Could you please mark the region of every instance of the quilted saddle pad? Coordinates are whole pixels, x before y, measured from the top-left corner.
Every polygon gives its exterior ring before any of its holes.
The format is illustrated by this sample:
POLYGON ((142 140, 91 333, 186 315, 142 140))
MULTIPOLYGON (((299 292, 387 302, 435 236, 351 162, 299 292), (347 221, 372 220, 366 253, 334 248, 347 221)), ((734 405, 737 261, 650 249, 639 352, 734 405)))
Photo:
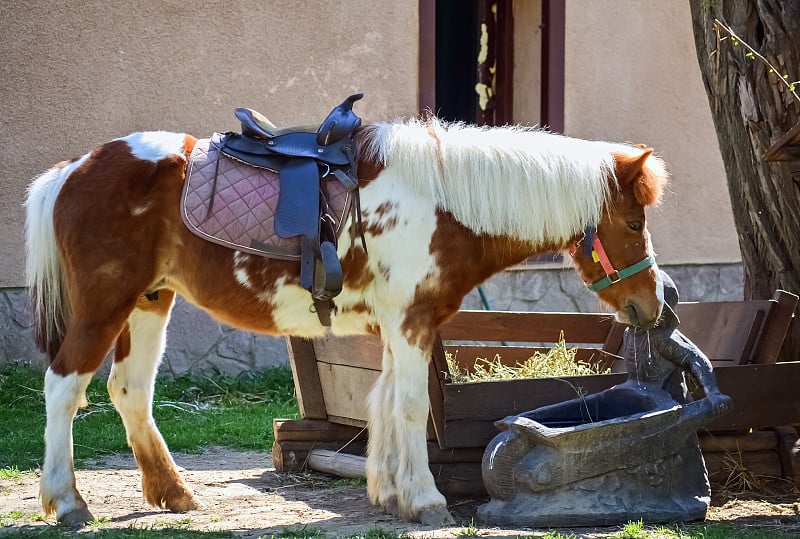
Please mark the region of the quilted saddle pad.
MULTIPOLYGON (((184 223, 191 232, 208 241, 244 252, 279 259, 300 260, 300 237, 280 238, 274 230, 274 219, 279 193, 279 173, 274 170, 251 166, 222 154, 214 143, 214 139, 199 139, 190 155, 187 174, 184 184, 180 211, 184 223)), ((323 179, 321 183, 327 191, 328 211, 335 220, 337 237, 341 232, 345 213, 350 209, 351 195, 340 182, 334 179, 327 181, 323 179)))

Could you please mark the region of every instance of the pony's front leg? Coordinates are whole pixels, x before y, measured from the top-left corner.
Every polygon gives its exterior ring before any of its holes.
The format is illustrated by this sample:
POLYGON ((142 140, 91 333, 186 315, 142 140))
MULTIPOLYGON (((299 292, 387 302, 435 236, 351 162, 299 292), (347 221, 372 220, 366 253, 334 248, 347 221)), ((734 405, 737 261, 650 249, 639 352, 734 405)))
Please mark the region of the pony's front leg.
POLYGON ((368 399, 368 409, 369 413, 368 430, 369 434, 366 469, 368 494, 371 502, 384 508, 389 513, 398 514, 397 495, 394 475, 397 469, 397 443, 394 423, 391 416, 394 408, 394 359, 388 347, 384 347, 381 374, 369 394, 368 399))
POLYGON ((402 335, 386 339, 385 364, 388 354, 392 360, 388 372, 384 372, 370 395, 370 429, 367 468, 368 487, 371 500, 386 507, 393 502, 387 495, 394 490, 398 511, 403 518, 419 521, 426 525, 437 526, 454 522, 447 509, 445 498, 437 489, 428 464, 426 434, 429 405, 428 390, 428 363, 431 352, 408 343, 402 335))
POLYGON ((48 368, 45 374, 44 391, 47 421, 45 431, 45 455, 40 484, 40 499, 45 514, 56 513, 58 521, 69 526, 79 526, 94 519, 76 486, 73 459, 73 437, 72 430, 73 420, 79 407, 87 406, 85 392, 93 374, 79 374, 75 372, 62 376, 48 368))

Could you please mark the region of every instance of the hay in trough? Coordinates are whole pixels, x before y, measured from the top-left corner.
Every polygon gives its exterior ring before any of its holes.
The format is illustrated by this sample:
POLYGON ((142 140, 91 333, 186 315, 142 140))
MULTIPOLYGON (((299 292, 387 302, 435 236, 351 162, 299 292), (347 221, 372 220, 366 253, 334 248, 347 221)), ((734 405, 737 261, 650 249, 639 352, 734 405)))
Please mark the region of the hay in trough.
POLYGON ((498 354, 491 360, 483 358, 476 358, 472 371, 461 369, 454 356, 447 351, 446 354, 450 383, 457 383, 481 382, 485 381, 523 379, 604 374, 609 370, 602 371, 590 364, 576 360, 577 348, 568 348, 565 342, 563 332, 561 332, 559 340, 553 347, 545 352, 537 351, 529 358, 523 362, 512 366, 504 364, 498 354))

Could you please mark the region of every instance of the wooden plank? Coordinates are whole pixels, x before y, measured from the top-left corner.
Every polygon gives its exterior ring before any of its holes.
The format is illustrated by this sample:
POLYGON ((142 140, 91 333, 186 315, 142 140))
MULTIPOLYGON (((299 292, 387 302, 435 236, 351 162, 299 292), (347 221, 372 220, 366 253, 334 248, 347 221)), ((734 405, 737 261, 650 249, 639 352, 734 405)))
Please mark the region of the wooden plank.
POLYGON ((783 290, 777 290, 773 297, 773 305, 768 315, 767 321, 757 349, 753 353, 751 363, 773 363, 787 358, 781 356, 783 345, 791 324, 796 322, 795 316, 798 304, 798 296, 783 290))
POLYGON ((328 420, 334 423, 355 427, 361 428, 365 428, 367 425, 367 419, 357 419, 349 417, 333 415, 328 414, 328 420))
POLYGON ((459 341, 555 342, 559 341, 562 330, 567 343, 604 343, 613 322, 613 314, 585 313, 504 312, 498 311, 466 311, 458 311, 455 316, 440 327, 441 339, 459 341))
POLYGON ((452 448, 444 450, 440 449, 438 445, 434 442, 428 442, 428 459, 429 463, 436 463, 441 464, 466 462, 481 463, 485 447, 457 448, 452 448))
POLYGON ((486 495, 486 490, 483 483, 480 462, 474 463, 434 463, 429 466, 433 475, 437 487, 446 497, 463 498, 486 495))
POLYGON ((594 393, 608 388, 625 380, 628 375, 620 374, 606 374, 568 377, 494 381, 462 384, 448 384, 445 389, 445 413, 448 422, 462 420, 481 420, 492 421, 539 407, 564 401, 579 396, 579 391, 594 393))
POLYGON ((703 456, 712 485, 721 485, 725 484, 732 471, 739 470, 743 467, 753 473, 759 475, 779 478, 784 476, 780 461, 777 452, 772 451, 745 452, 736 454, 726 453, 705 453, 703 456))
MULTIPOLYGON (((601 391, 626 380, 625 373, 592 376, 484 382, 465 384, 448 384, 445 388, 446 437, 449 448, 485 446, 497 433, 492 422, 507 416, 575 398, 577 387, 589 393, 601 391)), ((706 428, 711 431, 743 430, 781 425, 800 424, 800 399, 797 395, 800 384, 800 362, 788 362, 769 365, 751 365, 724 367, 715 370, 721 392, 731 396, 734 402, 733 411, 717 419, 706 428)))
POLYGON ((615 321, 612 325, 602 348, 609 353, 619 356, 622 350, 622 346, 626 325, 619 323, 615 321))
POLYGON ((353 440, 360 440, 365 441, 367 436, 366 429, 322 420, 302 420, 280 419, 275 418, 272 423, 275 441, 332 441, 345 442, 353 440))
MULTIPOLYGON (((768 363, 775 362, 797 305, 797 296, 779 289, 772 300, 758 300, 715 302, 689 302, 679 303, 676 309, 681 321, 679 329, 703 351, 716 364, 726 364, 768 363)), ((606 351, 620 353, 624 326, 614 323, 604 346, 606 351)))
POLYGON ((705 453, 720 452, 746 452, 776 450, 778 442, 778 436, 775 431, 769 430, 756 430, 756 431, 740 433, 714 433, 702 432, 698 434, 698 438, 701 450, 705 453))
POLYGON ((328 416, 339 416, 364 421, 368 420, 366 401, 367 395, 381 372, 372 370, 342 365, 337 365, 318 362, 319 376, 321 383, 321 390, 326 406, 328 416))
POLYGON ((375 370, 381 370, 383 347, 380 337, 372 336, 353 336, 335 337, 332 336, 313 340, 316 359, 323 362, 334 364, 346 365, 375 370))
POLYGON ((444 389, 446 376, 448 369, 444 352, 440 337, 437 335, 435 339, 434 346, 429 364, 428 386, 429 408, 429 425, 432 429, 438 444, 442 448, 447 448, 445 428, 444 397, 444 389))
POLYGON ((709 431, 738 430, 796 424, 800 423, 800 361, 763 365, 751 365, 724 367, 715 370, 721 392, 732 397, 734 404, 733 411, 719 418, 707 427, 709 431))
POLYGON ((311 340, 294 337, 287 337, 287 343, 288 353, 296 391, 300 413, 303 418, 310 419, 326 419, 327 413, 319 373, 317 368, 314 344, 311 340))
POLYGON ((767 312, 772 307, 768 300, 760 301, 748 301, 685 303, 679 303, 676 310, 681 322, 678 328, 684 335, 692 341, 713 361, 730 361, 736 364, 742 363, 749 355, 767 312))

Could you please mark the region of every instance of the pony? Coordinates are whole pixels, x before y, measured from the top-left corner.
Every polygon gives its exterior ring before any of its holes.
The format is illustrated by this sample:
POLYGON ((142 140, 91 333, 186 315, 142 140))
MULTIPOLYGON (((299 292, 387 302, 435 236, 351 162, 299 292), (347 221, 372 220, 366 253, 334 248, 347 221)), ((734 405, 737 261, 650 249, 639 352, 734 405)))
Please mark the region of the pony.
POLYGON ((371 502, 402 518, 430 525, 453 523, 444 496, 437 490, 427 462, 426 441, 428 363, 439 326, 459 309, 463 296, 488 277, 537 253, 566 251, 580 275, 615 312, 619 321, 638 327, 652 327, 662 312, 663 294, 644 209, 658 202, 668 178, 664 163, 648 148, 626 144, 581 140, 533 128, 474 126, 428 118, 365 123, 354 133, 360 196, 360 221, 349 215, 337 247, 344 283, 326 328, 313 310, 311 294, 299 285, 299 263, 243 253, 206 241, 189 232, 180 217, 179 203, 195 136, 160 131, 140 132, 102 144, 83 156, 58 164, 32 181, 26 197, 26 268, 36 323, 38 344, 48 357, 44 388, 46 404, 45 452, 39 494, 45 513, 74 526, 94 519, 74 480, 72 422, 79 407, 86 405, 85 388, 113 346, 114 352, 107 387, 142 475, 142 495, 154 506, 180 513, 197 508, 191 488, 183 481, 152 415, 153 384, 165 346, 167 328, 176 293, 226 324, 263 334, 303 336, 374 334, 383 342, 382 373, 368 395, 367 491, 371 502))

